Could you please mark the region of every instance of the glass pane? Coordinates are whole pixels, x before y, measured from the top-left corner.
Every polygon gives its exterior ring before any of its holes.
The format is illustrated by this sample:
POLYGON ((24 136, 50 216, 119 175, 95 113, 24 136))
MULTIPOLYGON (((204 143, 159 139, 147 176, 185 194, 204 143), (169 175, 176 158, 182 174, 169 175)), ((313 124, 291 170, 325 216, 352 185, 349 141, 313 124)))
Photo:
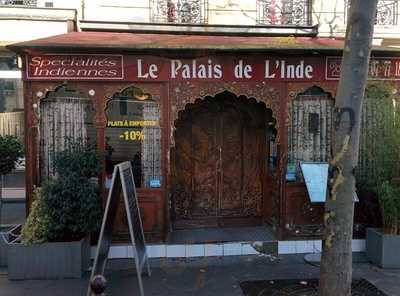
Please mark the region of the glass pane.
POLYGON ((18 79, 0 79, 0 135, 13 135, 18 137, 22 144, 24 139, 24 124, 23 101, 23 91, 22 80, 18 79))
POLYGON ((330 160, 331 143, 333 119, 333 101, 329 95, 316 88, 311 88, 304 93, 299 95, 293 100, 289 110, 291 117, 288 128, 288 169, 287 180, 293 181, 302 178, 299 165, 300 161, 326 162, 330 160))
POLYGON ((40 104, 40 149, 41 161, 40 165, 42 179, 55 174, 54 165, 53 166, 55 153, 61 151, 65 148, 69 141, 95 141, 96 137, 96 130, 93 124, 94 109, 90 99, 81 95, 79 92, 63 87, 58 90, 50 93, 40 104))
POLYGON ((160 114, 158 103, 151 99, 150 95, 144 94, 139 89, 131 87, 122 93, 115 96, 108 104, 106 112, 107 118, 107 127, 105 132, 107 153, 106 157, 107 169, 107 174, 111 176, 114 164, 129 160, 132 164, 135 182, 136 187, 161 187, 161 143, 160 114))
POLYGON ((17 64, 17 60, 16 56, 0 56, 0 71, 19 70, 17 64))

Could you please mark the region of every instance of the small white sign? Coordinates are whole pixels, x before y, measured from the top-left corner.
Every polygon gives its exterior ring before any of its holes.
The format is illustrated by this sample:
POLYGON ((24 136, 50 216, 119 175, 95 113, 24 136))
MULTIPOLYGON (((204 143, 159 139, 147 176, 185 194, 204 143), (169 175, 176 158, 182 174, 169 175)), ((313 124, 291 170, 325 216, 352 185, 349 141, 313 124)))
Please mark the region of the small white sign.
POLYGON ((312 162, 301 162, 300 165, 304 179, 311 202, 326 202, 327 189, 328 173, 329 165, 328 163, 312 162))

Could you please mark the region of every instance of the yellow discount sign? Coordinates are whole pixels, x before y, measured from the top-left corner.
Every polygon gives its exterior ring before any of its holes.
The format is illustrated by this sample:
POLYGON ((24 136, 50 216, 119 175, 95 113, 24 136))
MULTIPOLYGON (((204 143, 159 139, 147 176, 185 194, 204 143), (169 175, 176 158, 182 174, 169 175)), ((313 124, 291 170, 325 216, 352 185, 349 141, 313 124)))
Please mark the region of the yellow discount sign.
POLYGON ((141 141, 145 139, 145 135, 144 135, 143 131, 124 131, 119 137, 124 140, 127 141, 141 141))

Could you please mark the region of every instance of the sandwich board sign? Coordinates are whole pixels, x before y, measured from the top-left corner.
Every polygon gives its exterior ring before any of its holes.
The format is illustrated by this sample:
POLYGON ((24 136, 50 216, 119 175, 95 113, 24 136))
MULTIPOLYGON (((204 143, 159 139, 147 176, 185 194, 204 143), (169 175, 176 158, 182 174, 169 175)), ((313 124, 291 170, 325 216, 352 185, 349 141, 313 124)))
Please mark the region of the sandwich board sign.
POLYGON ((118 164, 114 168, 111 184, 103 217, 102 224, 95 257, 88 288, 87 296, 93 295, 90 288, 90 283, 94 276, 104 273, 112 238, 112 233, 120 197, 123 197, 125 210, 127 217, 129 233, 132 245, 139 288, 141 296, 144 296, 142 280, 142 272, 145 266, 148 277, 151 275, 144 236, 142 223, 136 190, 134 180, 131 163, 129 161, 118 164))

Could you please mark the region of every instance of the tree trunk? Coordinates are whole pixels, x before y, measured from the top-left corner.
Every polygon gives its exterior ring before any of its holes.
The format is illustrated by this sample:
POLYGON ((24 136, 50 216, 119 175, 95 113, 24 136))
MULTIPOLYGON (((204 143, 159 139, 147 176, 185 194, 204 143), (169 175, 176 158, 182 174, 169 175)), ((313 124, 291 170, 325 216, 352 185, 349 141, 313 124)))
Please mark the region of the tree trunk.
POLYGON ((342 62, 340 79, 335 104, 335 118, 332 151, 332 159, 330 165, 329 184, 329 197, 326 201, 324 219, 325 227, 323 239, 323 246, 321 263, 319 296, 351 296, 352 268, 352 243, 354 210, 353 197, 355 190, 354 170, 357 165, 358 159, 361 110, 368 72, 368 68, 376 10, 377 0, 352 0, 350 4, 342 62))

